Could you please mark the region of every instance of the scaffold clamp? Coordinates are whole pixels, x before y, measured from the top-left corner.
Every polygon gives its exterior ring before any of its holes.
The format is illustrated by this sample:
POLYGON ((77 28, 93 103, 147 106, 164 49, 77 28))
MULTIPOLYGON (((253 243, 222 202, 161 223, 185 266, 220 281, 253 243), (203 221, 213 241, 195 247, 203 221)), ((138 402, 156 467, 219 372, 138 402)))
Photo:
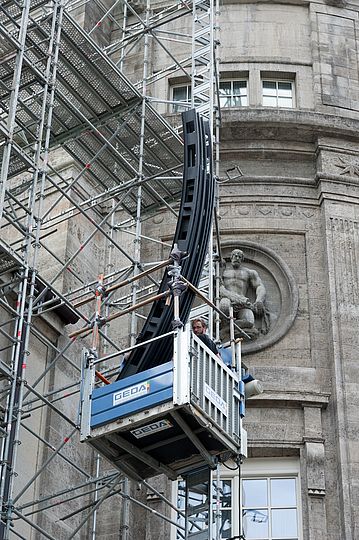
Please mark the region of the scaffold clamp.
POLYGON ((100 283, 99 282, 94 291, 96 297, 101 297, 103 298, 107 296, 107 290, 105 286, 104 286, 100 283))

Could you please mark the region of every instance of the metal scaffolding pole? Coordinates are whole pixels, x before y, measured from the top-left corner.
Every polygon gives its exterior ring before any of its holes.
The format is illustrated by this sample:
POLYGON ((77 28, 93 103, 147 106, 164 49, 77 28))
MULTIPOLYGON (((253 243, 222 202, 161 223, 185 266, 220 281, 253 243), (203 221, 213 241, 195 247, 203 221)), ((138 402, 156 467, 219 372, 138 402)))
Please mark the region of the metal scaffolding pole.
POLYGON ((2 161, 0 181, 0 218, 2 216, 9 171, 10 157, 12 149, 14 133, 16 125, 16 115, 20 84, 22 67, 24 58, 24 54, 26 43, 26 35, 29 18, 30 0, 26 0, 23 5, 21 20, 18 27, 17 48, 15 66, 13 75, 13 79, 11 95, 9 102, 9 107, 6 125, 6 137, 2 161))
MULTIPOLYGON (((9 538, 13 508, 14 470, 16 466, 16 462, 22 411, 22 406, 24 390, 24 379, 27 365, 26 358, 28 351, 32 313, 32 303, 36 279, 37 256, 39 244, 41 208, 45 184, 46 166, 48 155, 52 110, 54 103, 54 85, 56 78, 56 64, 60 39, 62 9, 59 4, 55 4, 53 13, 52 26, 53 31, 49 42, 47 66, 44 76, 44 83, 42 107, 38 130, 38 138, 34 148, 34 162, 38 165, 34 173, 32 186, 29 196, 29 207, 32 212, 28 214, 26 230, 31 233, 36 228, 36 240, 31 257, 31 240, 29 236, 25 236, 23 245, 24 253, 24 259, 26 263, 23 283, 21 288, 22 298, 17 301, 20 306, 20 315, 17 327, 17 335, 18 341, 12 364, 17 377, 14 377, 8 405, 8 436, 5 441, 4 452, 4 464, 2 478, 2 489, 1 498, 3 505, 5 526, 1 525, 4 540, 9 538), (38 216, 36 225, 34 209, 36 204, 37 187, 40 183, 40 193, 38 197, 38 216), (27 313, 25 309, 25 301, 28 301, 27 313), (40 167, 42 167, 42 171, 40 175, 40 167)), ((5 197, 5 185, 2 185, 2 202, 5 197)))
MULTIPOLYGON (((149 43, 150 36, 146 32, 144 39, 143 81, 142 90, 142 100, 141 119, 139 139, 139 147, 138 178, 140 182, 143 178, 144 153, 145 135, 145 120, 147 103, 146 102, 148 67, 149 43)), ((140 183, 137 192, 136 228, 136 234, 134 242, 134 257, 135 261, 134 274, 138 274, 138 267, 141 257, 141 216, 142 194, 142 187, 140 183)), ((131 345, 134 345, 137 332, 137 321, 136 314, 134 311, 131 316, 131 329, 130 331, 131 345)), ((137 290, 138 288, 137 281, 134 281, 132 287, 132 300, 134 306, 137 302, 137 290)), ((145 19, 144 26, 148 25, 150 17, 150 0, 147 0, 146 5, 145 19)))
MULTIPOLYGON (((94 322, 86 299, 93 298, 97 274, 103 272, 103 285, 110 292, 101 300, 107 326, 101 328, 102 311, 98 312, 99 349, 104 358, 115 359, 124 347, 117 342, 122 326, 116 323, 122 310, 132 312, 130 323, 130 345, 134 344, 143 296, 154 293, 133 280, 129 304, 123 307, 115 285, 128 277, 131 271, 154 287, 158 281, 145 272, 144 243, 167 247, 168 231, 164 231, 165 240, 145 234, 143 223, 159 211, 175 215, 181 191, 182 141, 159 113, 168 112, 171 100, 164 100, 156 85, 179 73, 191 80, 193 101, 204 109, 213 125, 215 75, 213 64, 216 26, 212 0, 176 3, 160 8, 152 2, 129 2, 125 0, 77 2, 34 0, 8 1, 0 4, 1 66, 5 68, 0 83, 0 152, 1 158, 0 193, 0 289, 4 292, 0 304, 1 313, 7 313, 0 327, 0 372, 7 382, 0 391, 6 398, 5 436, 2 440, 0 502, 2 506, 0 530, 6 540, 10 534, 24 539, 32 529, 50 539, 55 537, 46 530, 45 509, 57 510, 56 491, 45 501, 36 496, 38 488, 58 461, 89 479, 93 474, 90 463, 72 462, 67 445, 44 434, 33 419, 41 411, 51 427, 51 412, 61 421, 60 433, 73 425, 76 438, 80 343, 89 346, 94 322), (96 11, 97 22, 88 32, 99 44, 103 28, 108 22, 121 38, 100 47, 69 17, 69 10, 81 17, 87 5, 96 11), (18 445, 27 435, 35 439, 41 457, 35 469, 18 484, 16 480, 23 448, 18 445), (123 72, 130 74, 132 55, 139 50, 143 52, 143 68, 136 85, 130 83, 123 72), (66 329, 69 318, 85 321, 90 330, 84 336, 71 339, 72 328, 66 329), (40 368, 34 368, 33 341, 40 342, 50 355, 40 368), (117 214, 129 216, 135 230, 123 231, 116 223, 117 214), (152 54, 156 47, 166 57, 167 65, 154 66, 152 54), (121 235, 134 234, 133 255, 122 245, 121 235), (187 19, 193 24, 193 36, 174 27, 187 19), (72 372, 60 385, 55 375, 60 369, 72 372), (84 221, 81 240, 77 241, 75 224, 84 221), (178 41, 188 48, 186 52, 176 50, 178 41), (91 265, 86 262, 85 246, 90 253, 91 265), (44 449, 53 453, 48 458, 44 449), (109 60, 112 55, 118 66, 109 60)), ((92 540, 96 539, 101 505, 108 497, 117 495, 114 476, 105 477, 110 489, 104 494, 100 457, 91 456, 95 464, 94 490, 80 492, 62 503, 77 500, 79 506, 65 518, 74 521, 70 538, 77 534, 86 535, 85 526, 91 531, 92 540)), ((121 539, 129 538, 129 504, 136 504, 153 513, 153 508, 130 497, 129 482, 125 479, 118 494, 122 497, 121 539)), ((154 489, 161 500, 174 510, 172 503, 154 489)), ((161 515, 171 526, 176 523, 161 515)))

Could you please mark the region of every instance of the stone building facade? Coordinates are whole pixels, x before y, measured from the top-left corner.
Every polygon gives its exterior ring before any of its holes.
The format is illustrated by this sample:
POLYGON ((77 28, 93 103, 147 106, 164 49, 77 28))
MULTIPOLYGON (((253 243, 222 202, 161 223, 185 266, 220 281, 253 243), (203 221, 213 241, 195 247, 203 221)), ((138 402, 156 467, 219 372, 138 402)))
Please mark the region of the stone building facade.
MULTIPOLYGON (((331 2, 262 2, 225 1, 220 9, 220 84, 223 100, 220 140, 220 227, 222 248, 226 256, 236 246, 244 250, 247 264, 258 270, 268 287, 267 301, 274 303, 277 314, 286 313, 274 341, 269 336, 258 338, 257 346, 245 352, 244 360, 253 375, 263 382, 264 394, 248 402, 245 424, 248 433, 249 457, 243 468, 243 475, 251 480, 285 478, 296 478, 300 486, 296 502, 298 527, 290 530, 293 538, 354 540, 359 534, 358 500, 359 460, 357 407, 359 398, 356 361, 358 302, 358 185, 359 179, 358 4, 331 2), (281 273, 289 276, 293 286, 285 285, 281 273), (289 325, 285 326, 294 308, 295 313, 289 325), (271 263, 274 256, 279 260, 277 267, 271 263), (298 305, 292 300, 298 294, 298 305)), ((287 538, 283 529, 275 530, 275 520, 286 515, 283 508, 276 511, 267 499, 257 502, 265 516, 257 534, 247 515, 247 538, 287 538)), ((168 77, 153 92, 175 98, 177 88, 190 84, 185 79, 168 77)), ((154 43, 151 53, 157 68, 161 67, 161 53, 154 43)), ((148 234, 161 234, 161 226, 147 223, 148 234)), ((131 76, 136 79, 136 66, 133 62, 131 76)), ((162 111, 172 119, 171 108, 162 111)))
POLYGON ((356 381, 356 337, 358 266, 357 202, 358 166, 358 47, 356 32, 358 5, 315 3, 290 5, 270 3, 229 3, 222 10, 222 69, 248 72, 248 106, 240 109, 224 109, 221 142, 221 165, 223 172, 238 164, 244 175, 221 186, 221 227, 223 244, 249 241, 272 249, 290 268, 299 292, 299 305, 293 325, 275 344, 247 356, 245 360, 265 386, 265 393, 250 403, 246 419, 251 457, 275 457, 296 455, 300 465, 302 529, 303 539, 338 538, 353 539, 358 536, 358 446, 355 408, 358 401, 358 385, 356 381), (293 107, 265 107, 266 81, 292 81, 293 107))
MULTIPOLYGON (((245 514, 243 520, 247 538, 311 540, 356 540, 359 536, 359 371, 357 359, 359 306, 359 21, 359 1, 306 1, 271 2, 224 0, 220 8, 220 89, 222 106, 220 136, 219 224, 221 248, 226 259, 234 247, 244 251, 245 265, 259 272, 267 291, 266 303, 272 315, 269 331, 243 346, 243 360, 253 376, 262 381, 264 393, 248 401, 245 425, 248 435, 248 456, 242 469, 245 514)), ((175 533, 167 523, 134 503, 126 510, 122 498, 115 496, 112 505, 105 504, 98 518, 96 538, 136 540, 175 539, 175 533)), ((228 519, 222 538, 239 533, 238 500, 238 475, 223 467, 223 481, 231 495, 222 511, 228 519)), ((189 80, 179 74, 163 77, 149 87, 149 95, 172 101, 188 99, 189 80)), ((176 218, 165 209, 143 223, 142 235, 169 242, 176 218)), ((101 269, 100 260, 110 260, 100 237, 77 263, 76 273, 87 273, 90 282, 101 269)), ((131 485, 128 495, 173 518, 170 508, 144 487, 131 485)), ((80 220, 72 231, 60 226, 61 242, 55 248, 71 251, 71 245, 86 239, 88 224, 80 220)), ((56 522, 56 511, 44 511, 38 523, 57 538, 65 538, 77 524, 64 526, 56 522)), ((134 82, 141 80, 143 69, 142 48, 133 48, 124 65, 125 74, 134 82)), ((52 417, 34 416, 34 427, 51 441, 53 435, 68 436, 52 417)), ((157 41, 150 40, 149 72, 161 71, 167 60, 157 41)), ((100 28, 99 45, 106 46, 118 39, 119 28, 107 22, 100 28)), ((48 325, 49 340, 61 344, 63 324, 56 316, 41 323, 48 325)), ((167 246, 157 245, 148 249, 144 243, 141 259, 155 261, 167 258, 167 246)), ((59 481, 50 472, 38 485, 32 497, 52 491, 59 481)), ((74 459, 87 461, 89 476, 96 469, 86 451, 80 451, 77 439, 70 448, 74 459)), ((94 25, 94 9, 89 3, 79 10, 78 17, 86 29, 94 25)), ((180 123, 175 104, 158 104, 158 111, 174 124, 180 123)), ((154 484, 168 499, 175 498, 175 488, 157 477, 154 484)), ((77 375, 61 364, 51 378, 74 380, 77 375)), ((49 458, 34 448, 23 471, 49 458)), ((191 32, 189 19, 173 21, 172 31, 191 32)), ((119 230, 115 238, 129 252, 134 249, 127 235, 119 230)), ((130 330, 122 321, 116 331, 125 346, 130 330)), ((184 56, 190 52, 190 44, 168 43, 174 54, 180 46, 184 56)), ((67 162, 65 175, 76 177, 77 171, 67 162)), ((124 265, 122 257, 113 255, 111 265, 124 265)), ((90 538, 92 524, 78 538, 90 538)), ((33 358, 44 345, 34 343, 33 358)), ((71 398, 69 408, 75 409, 77 401, 71 398)), ((114 14, 121 23, 121 8, 114 14)), ((56 383, 52 380, 46 382, 50 390, 56 383)), ((51 354, 46 351, 47 362, 51 362, 51 354)), ((154 8, 164 3, 153 2, 154 8)))

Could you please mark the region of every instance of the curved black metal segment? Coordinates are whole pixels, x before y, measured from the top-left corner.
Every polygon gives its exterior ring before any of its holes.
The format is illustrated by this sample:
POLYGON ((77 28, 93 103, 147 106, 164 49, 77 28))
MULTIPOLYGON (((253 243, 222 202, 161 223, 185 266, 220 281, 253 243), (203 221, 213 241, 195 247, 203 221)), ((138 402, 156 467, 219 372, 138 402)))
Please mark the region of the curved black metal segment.
MULTIPOLYGON (((184 130, 184 176, 180 212, 173 243, 177 245, 179 250, 188 253, 188 257, 183 260, 181 274, 194 285, 198 286, 207 251, 211 228, 213 213, 215 191, 212 167, 212 153, 210 129, 208 123, 193 109, 182 114, 182 119, 184 130)), ((172 338, 170 337, 148 344, 133 350, 119 376, 120 379, 170 361, 172 357, 172 338)), ((173 311, 172 307, 167 307, 164 299, 154 303, 137 341, 139 343, 164 334, 172 329, 173 311)), ((187 321, 194 297, 193 291, 187 290, 180 296, 180 316, 183 323, 187 321)), ((159 293, 168 290, 171 278, 166 271, 160 286, 159 293)))

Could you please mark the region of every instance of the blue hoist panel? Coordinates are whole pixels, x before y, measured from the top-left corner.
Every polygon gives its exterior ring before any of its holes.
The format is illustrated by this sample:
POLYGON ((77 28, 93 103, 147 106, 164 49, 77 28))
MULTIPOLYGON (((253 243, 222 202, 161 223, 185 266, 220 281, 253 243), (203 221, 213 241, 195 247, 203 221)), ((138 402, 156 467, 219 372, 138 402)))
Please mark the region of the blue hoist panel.
POLYGON ((169 362, 164 364, 118 381, 110 385, 97 388, 94 388, 92 396, 91 417, 90 425, 92 429, 110 422, 114 420, 143 410, 152 408, 162 403, 172 401, 173 397, 173 362, 169 362))

